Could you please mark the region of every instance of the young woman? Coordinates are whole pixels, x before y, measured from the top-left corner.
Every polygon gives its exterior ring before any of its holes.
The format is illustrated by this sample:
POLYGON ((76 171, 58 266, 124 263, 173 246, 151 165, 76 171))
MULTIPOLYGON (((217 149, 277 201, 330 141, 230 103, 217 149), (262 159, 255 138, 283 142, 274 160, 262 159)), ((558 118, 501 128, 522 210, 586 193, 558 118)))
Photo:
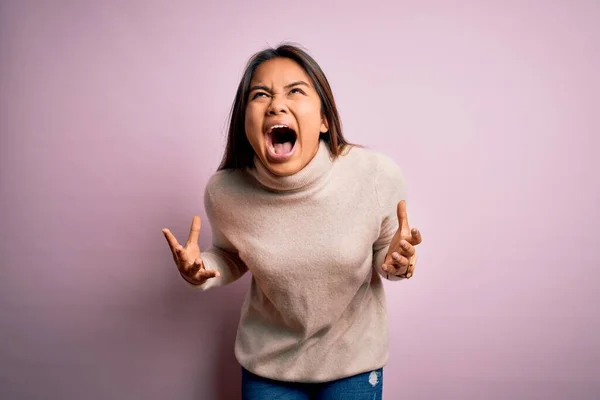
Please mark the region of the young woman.
POLYGON ((383 370, 388 358, 388 345, 386 307, 382 279, 395 280, 410 278, 414 272, 416 256, 415 246, 422 242, 419 230, 409 228, 406 212, 404 180, 400 169, 389 157, 347 142, 342 133, 340 120, 330 86, 319 65, 302 49, 288 44, 256 53, 249 61, 238 88, 233 106, 225 154, 219 169, 210 179, 205 190, 205 208, 213 233, 213 247, 201 253, 198 246, 200 218, 194 216, 189 237, 185 246, 180 245, 168 229, 163 230, 181 276, 192 286, 205 290, 233 282, 249 270, 252 275, 251 285, 242 309, 235 346, 235 354, 242 367, 242 398, 247 399, 381 399, 383 370))

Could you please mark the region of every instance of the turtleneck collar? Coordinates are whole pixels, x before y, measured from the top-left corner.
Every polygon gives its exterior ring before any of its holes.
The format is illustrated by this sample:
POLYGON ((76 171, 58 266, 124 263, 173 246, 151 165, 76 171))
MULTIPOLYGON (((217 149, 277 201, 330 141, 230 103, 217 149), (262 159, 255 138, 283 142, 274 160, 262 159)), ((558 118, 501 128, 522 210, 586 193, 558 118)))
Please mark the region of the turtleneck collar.
POLYGON ((298 191, 313 185, 326 177, 333 164, 330 154, 329 145, 322 140, 320 140, 317 152, 310 162, 304 168, 293 175, 285 176, 278 176, 274 174, 265 167, 255 154, 254 159, 254 168, 247 168, 248 173, 256 179, 262 185, 271 190, 279 192, 298 191))

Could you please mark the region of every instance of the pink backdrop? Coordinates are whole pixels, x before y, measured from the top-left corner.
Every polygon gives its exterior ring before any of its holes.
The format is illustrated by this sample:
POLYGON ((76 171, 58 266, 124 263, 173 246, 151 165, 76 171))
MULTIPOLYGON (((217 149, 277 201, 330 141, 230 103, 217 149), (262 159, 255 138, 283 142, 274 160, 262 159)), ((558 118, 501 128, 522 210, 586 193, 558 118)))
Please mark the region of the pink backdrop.
MULTIPOLYGON (((160 228, 169 227, 183 240, 194 213, 205 217, 202 201, 204 185, 220 160, 228 111, 246 59, 257 50, 287 39, 301 43, 317 58, 331 80, 348 138, 391 155, 404 168, 409 184, 409 220, 424 234, 418 271, 410 282, 386 284, 393 341, 384 389, 386 399, 600 399, 600 262, 599 245, 600 5, 593 1, 388 1, 359 6, 346 2, 278 2, 14 1, 0 3, 0 173, 1 183, 0 398, 10 399, 237 399, 240 375, 232 349, 241 302, 249 283, 248 276, 229 287, 202 294, 189 288, 177 275, 160 228)), ((210 228, 205 219, 200 248, 210 243, 210 228)))

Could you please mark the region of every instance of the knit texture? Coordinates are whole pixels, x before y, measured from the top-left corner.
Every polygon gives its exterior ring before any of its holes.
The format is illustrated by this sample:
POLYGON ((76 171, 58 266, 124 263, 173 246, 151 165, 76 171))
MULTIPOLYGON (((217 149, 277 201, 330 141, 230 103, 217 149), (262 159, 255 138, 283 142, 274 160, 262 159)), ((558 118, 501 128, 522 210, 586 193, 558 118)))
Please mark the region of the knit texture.
MULTIPOLYGON (((400 168, 387 156, 365 148, 352 147, 333 162, 327 144, 321 142, 316 155, 306 167, 292 176, 280 177, 273 175, 256 159, 254 168, 220 171, 213 175, 207 185, 204 198, 206 211, 213 233, 213 246, 201 254, 206 268, 219 271, 222 276, 209 280, 198 288, 206 290, 233 282, 249 270, 252 275, 251 284, 242 308, 235 346, 235 355, 241 365, 257 375, 282 381, 321 382, 333 380, 384 367, 388 358, 388 332, 385 296, 381 278, 389 278, 381 269, 390 241, 398 228, 396 208, 399 201, 405 198, 405 183, 400 168)), ((401 279, 390 276, 391 281, 401 279)))

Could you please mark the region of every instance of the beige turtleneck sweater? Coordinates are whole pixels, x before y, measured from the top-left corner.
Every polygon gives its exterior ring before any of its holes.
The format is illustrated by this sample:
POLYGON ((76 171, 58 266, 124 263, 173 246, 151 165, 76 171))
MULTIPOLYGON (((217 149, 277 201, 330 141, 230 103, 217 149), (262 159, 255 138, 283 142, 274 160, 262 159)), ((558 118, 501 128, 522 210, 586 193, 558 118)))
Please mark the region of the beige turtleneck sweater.
POLYGON ((390 242, 398 227, 396 204, 405 197, 405 185, 401 170, 390 158, 374 151, 355 146, 333 162, 326 144, 321 141, 317 154, 305 168, 292 176, 278 177, 272 174, 256 159, 254 169, 219 171, 210 178, 205 191, 205 207, 213 233, 213 247, 201 254, 206 268, 220 271, 221 277, 207 280, 200 288, 204 290, 232 282, 250 270, 253 279, 242 308, 235 346, 235 355, 242 366, 260 376, 283 381, 310 382, 329 381, 384 367, 388 357, 388 332, 385 297, 381 279, 387 276, 381 269, 390 242))

